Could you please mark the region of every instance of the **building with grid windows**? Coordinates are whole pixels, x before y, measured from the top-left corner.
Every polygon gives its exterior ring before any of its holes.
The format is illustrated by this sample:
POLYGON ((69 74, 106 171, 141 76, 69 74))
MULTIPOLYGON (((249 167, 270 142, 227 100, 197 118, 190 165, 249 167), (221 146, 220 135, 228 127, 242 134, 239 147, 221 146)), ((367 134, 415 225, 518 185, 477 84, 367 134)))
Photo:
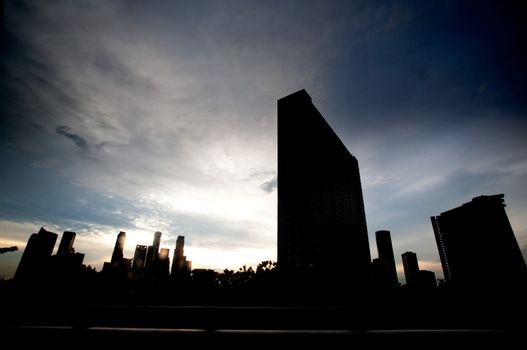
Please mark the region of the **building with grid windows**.
POLYGON ((362 283, 369 279, 371 261, 359 169, 357 160, 347 149, 313 104, 311 98, 304 89, 278 100, 278 268, 287 273, 330 274, 338 273, 350 284, 362 283))
POLYGON ((518 287, 527 287, 527 268, 506 213, 503 194, 487 196, 483 195, 475 198, 461 206, 431 217, 432 224, 446 281, 454 285, 468 289, 489 290, 498 289, 519 290, 518 287))

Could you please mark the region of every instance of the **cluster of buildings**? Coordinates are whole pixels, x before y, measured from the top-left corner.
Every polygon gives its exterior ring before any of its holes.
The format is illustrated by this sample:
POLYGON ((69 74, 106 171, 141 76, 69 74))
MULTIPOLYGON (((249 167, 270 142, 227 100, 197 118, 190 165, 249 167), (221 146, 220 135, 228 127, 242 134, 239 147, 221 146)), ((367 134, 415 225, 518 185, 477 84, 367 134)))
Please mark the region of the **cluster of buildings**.
MULTIPOLYGON (((18 266, 14 279, 18 281, 38 281, 53 278, 67 279, 76 277, 86 267, 83 263, 84 254, 76 252, 73 246, 76 236, 76 232, 64 231, 56 255, 52 255, 59 234, 41 228, 38 233, 33 233, 29 239, 18 266)), ((160 247, 162 232, 155 232, 153 244, 149 246, 137 245, 135 251, 133 259, 124 258, 124 246, 126 238, 126 233, 122 231, 118 234, 110 262, 105 262, 101 273, 113 276, 127 276, 135 279, 150 278, 161 278, 171 276, 187 276, 191 270, 191 263, 184 254, 184 236, 178 236, 173 256, 172 265, 170 269, 169 249, 160 247)))
MULTIPOLYGON (((399 283, 390 232, 386 230, 376 231, 378 258, 371 259, 358 161, 347 149, 313 104, 305 89, 278 100, 278 267, 281 274, 287 276, 305 276, 311 280, 335 276, 335 282, 344 281, 349 286, 398 287, 399 283)), ((496 286, 507 289, 527 286, 527 267, 504 209, 503 194, 477 197, 459 207, 431 217, 432 225, 446 282, 465 288, 479 288, 490 280, 496 286)), ((121 274, 140 278, 176 276, 190 274, 191 264, 184 254, 184 236, 178 236, 171 264, 168 249, 160 248, 161 232, 155 232, 152 246, 137 245, 132 260, 123 255, 126 232, 119 232, 111 258, 105 263, 102 272, 108 274, 121 274)), ((56 256, 51 256, 58 235, 42 228, 38 234, 31 235, 14 279, 32 278, 50 265, 65 275, 81 267, 84 255, 73 251, 75 232, 64 232, 56 256), (44 260, 50 264, 41 264, 44 260)), ((407 287, 436 287, 435 273, 420 269, 416 254, 412 252, 404 252, 402 258, 407 287)))
POLYGON ((150 277, 161 278, 167 277, 170 275, 175 277, 182 276, 189 274, 192 266, 191 263, 184 254, 184 236, 178 236, 177 238, 172 261, 172 266, 170 267, 169 249, 165 248, 160 248, 162 232, 155 232, 153 242, 151 246, 141 245, 137 245, 134 254, 133 259, 124 258, 124 246, 126 238, 126 233, 121 231, 117 237, 115 245, 110 262, 105 262, 103 266, 102 272, 108 274, 118 274, 123 273, 127 275, 131 273, 133 277, 138 278, 150 277))
MULTIPOLYGON (((384 230, 380 230, 375 233, 378 254, 378 258, 373 259, 371 265, 371 278, 374 285, 383 288, 391 288, 400 286, 398 279, 394 254, 391 238, 390 231, 384 230)), ((407 286, 413 288, 433 288, 437 286, 435 272, 420 269, 416 253, 412 252, 406 252, 401 255, 403 264, 405 278, 407 286)))
POLYGON ((52 255, 58 236, 59 235, 41 228, 38 233, 33 233, 29 239, 18 266, 14 279, 21 281, 29 281, 38 280, 49 277, 59 277, 61 278, 74 276, 86 267, 83 264, 84 254, 76 252, 73 246, 76 235, 76 232, 64 231, 56 254, 52 255))
MULTIPOLYGON (((315 276, 337 271, 339 276, 347 276, 347 284, 359 287, 373 281, 375 285, 390 286, 398 285, 393 249, 389 230, 375 232, 379 257, 371 260, 358 161, 347 149, 316 108, 304 89, 278 100, 278 266, 286 273, 293 275, 301 274, 315 276)), ((526 287, 527 283, 527 268, 504 208, 503 194, 475 197, 470 202, 431 218, 446 283, 470 289, 487 287, 492 283, 501 288, 513 289, 518 286, 526 287)), ((433 272, 419 270, 416 253, 406 252, 402 256, 407 285, 433 286, 436 282, 433 272)))

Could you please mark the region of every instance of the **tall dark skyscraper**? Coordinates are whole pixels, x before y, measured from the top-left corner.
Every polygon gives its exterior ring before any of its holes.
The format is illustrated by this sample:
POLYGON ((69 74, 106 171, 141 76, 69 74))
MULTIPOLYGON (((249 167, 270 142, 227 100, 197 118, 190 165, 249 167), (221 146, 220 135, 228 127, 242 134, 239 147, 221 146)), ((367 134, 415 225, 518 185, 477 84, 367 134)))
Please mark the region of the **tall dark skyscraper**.
POLYGON ((459 207, 449 210, 431 218, 433 228, 439 252, 445 278, 448 282, 467 288, 488 288, 494 286, 498 288, 513 288, 519 286, 525 287, 527 283, 527 268, 506 213, 503 194, 487 196, 483 195, 475 198, 459 207))
POLYGON ((168 276, 169 272, 170 264, 169 253, 169 249, 163 248, 161 248, 159 253, 158 258, 160 269, 161 274, 164 276, 168 276))
POLYGON ((189 266, 189 262, 186 260, 186 256, 184 254, 184 246, 185 240, 184 236, 178 236, 177 239, 173 257, 171 272, 172 275, 177 275, 175 274, 186 272, 190 272, 189 266))
POLYGON ((358 163, 355 157, 350 153, 313 104, 310 97, 304 89, 278 100, 278 267, 285 272, 329 273, 333 272, 342 273, 347 282, 360 284, 368 279, 371 259, 358 163))
POLYGON ((158 231, 156 231, 154 235, 154 238, 152 246, 148 246, 145 264, 145 268, 148 272, 153 266, 155 262, 158 258, 160 246, 160 242, 162 233, 158 231))
POLYGON ((76 235, 76 232, 65 231, 62 236, 56 255, 51 257, 51 262, 50 267, 52 274, 54 274, 55 279, 64 280, 75 278, 74 276, 81 271, 84 258, 84 254, 76 252, 73 246, 76 235))
POLYGON ((153 243, 154 253, 155 251, 158 255, 159 254, 160 246, 160 244, 162 233, 158 231, 156 231, 154 235, 154 239, 153 243))
POLYGON ((144 271, 146 255, 147 253, 147 246, 143 245, 136 245, 136 248, 134 254, 132 267, 134 271, 138 273, 142 273, 144 271))
POLYGON ((115 266, 120 265, 124 257, 123 253, 124 249, 124 246, 126 238, 126 233, 122 231, 118 234, 114 248, 111 259, 111 264, 115 266))
POLYGON ((57 254, 59 256, 68 256, 73 253, 73 246, 76 235, 76 233, 75 232, 65 231, 62 236, 58 249, 57 254))
POLYGON ((30 280, 42 277, 45 273, 58 236, 56 233, 50 232, 41 227, 38 233, 33 233, 30 237, 27 244, 20 261, 16 272, 14 278, 18 280, 30 280))
POLYGON ((376 240, 378 252, 378 257, 380 265, 380 276, 376 276, 379 278, 387 285, 396 286, 399 284, 397 276, 396 266, 391 238, 390 231, 385 230, 381 230, 376 232, 376 240))
POLYGON ((418 263, 417 256, 414 252, 406 252, 402 254, 402 259, 404 270, 406 282, 406 286, 417 286, 419 279, 419 267, 418 263))

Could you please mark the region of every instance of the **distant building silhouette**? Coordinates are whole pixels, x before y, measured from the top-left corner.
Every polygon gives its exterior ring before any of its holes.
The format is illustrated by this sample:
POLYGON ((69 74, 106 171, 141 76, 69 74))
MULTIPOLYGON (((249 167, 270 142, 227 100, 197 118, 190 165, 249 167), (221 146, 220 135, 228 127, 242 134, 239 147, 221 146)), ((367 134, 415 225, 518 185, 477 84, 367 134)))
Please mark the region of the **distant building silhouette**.
POLYGON ((429 289, 436 288, 437 286, 436 277, 434 272, 426 270, 419 270, 418 275, 418 286, 423 289, 429 289))
POLYGON ((494 289, 491 287, 511 289, 518 286, 526 287, 527 279, 527 268, 506 213, 503 194, 489 196, 483 195, 475 198, 461 206, 431 217, 432 224, 446 281, 465 288, 477 288, 494 289))
POLYGON ((378 266, 375 270, 376 272, 375 277, 377 281, 386 286, 399 286, 394 255, 390 232, 386 230, 381 230, 376 232, 376 239, 378 254, 378 258, 376 263, 378 266))
POLYGON ((172 265, 171 270, 171 274, 175 276, 182 273, 190 273, 191 262, 186 260, 186 256, 184 254, 184 236, 177 236, 176 247, 174 251, 172 265))
POLYGON ((84 258, 84 254, 75 252, 73 246, 76 235, 76 232, 64 231, 56 255, 51 257, 50 271, 55 278, 62 282, 72 278, 81 271, 84 258))
POLYGON ((70 255, 73 251, 73 246, 76 235, 76 232, 65 231, 64 232, 61 239, 57 253, 58 256, 66 256, 70 255))
POLYGON ((141 274, 144 272, 146 256, 147 252, 147 246, 145 245, 136 245, 136 248, 134 253, 133 262, 132 268, 135 273, 141 274))
POLYGON ((402 258, 406 282, 407 287, 413 288, 424 289, 432 289, 437 287, 436 277, 434 272, 426 270, 420 270, 419 267, 417 256, 414 252, 406 252, 402 254, 402 258))
POLYGON ((417 256, 414 252, 406 252, 402 254, 402 259, 406 281, 406 285, 411 287, 418 285, 419 275, 419 267, 418 263, 417 256))
POLYGON ((156 254, 152 245, 151 245, 147 247, 147 251, 146 255, 145 264, 144 269, 145 267, 145 273, 148 274, 152 268, 153 262, 155 259, 154 254, 156 254))
POLYGON ((46 270, 49 264, 49 260, 54 248, 58 235, 54 233, 41 228, 38 233, 33 233, 30 237, 23 253, 16 272, 14 276, 14 280, 31 280, 37 278, 43 278, 46 272, 46 270))
POLYGON ((159 279, 163 279, 169 276, 170 261, 169 256, 169 249, 163 248, 161 248, 159 253, 157 259, 155 259, 153 267, 153 274, 154 278, 159 279))
POLYGON ((340 274, 339 281, 359 285, 369 279, 371 261, 359 169, 357 159, 350 153, 313 104, 311 98, 305 90, 301 90, 278 100, 278 266, 281 271, 290 272, 315 273, 323 275, 333 272, 340 274))
POLYGON ((132 259, 124 258, 124 246, 126 238, 126 233, 122 231, 118 234, 115 245, 110 262, 104 262, 102 272, 106 274, 114 275, 117 274, 123 274, 128 271, 129 271, 131 267, 132 259))
POLYGON ((126 233, 122 231, 118 234, 114 248, 111 259, 111 263, 116 266, 116 265, 120 265, 124 257, 123 250, 124 252, 124 246, 126 238, 126 233))
POLYGON ((156 231, 154 235, 154 238, 152 246, 148 246, 145 264, 145 268, 146 272, 150 272, 150 271, 153 267, 154 264, 157 259, 159 254, 160 244, 162 233, 158 231, 156 231))

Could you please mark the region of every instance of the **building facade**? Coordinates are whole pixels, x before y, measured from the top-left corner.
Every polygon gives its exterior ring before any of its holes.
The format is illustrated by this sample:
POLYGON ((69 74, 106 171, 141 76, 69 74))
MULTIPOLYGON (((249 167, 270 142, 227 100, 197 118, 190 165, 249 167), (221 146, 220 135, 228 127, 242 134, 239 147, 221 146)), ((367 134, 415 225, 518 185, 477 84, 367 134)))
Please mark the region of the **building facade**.
POLYGON ((68 256, 73 253, 73 246, 76 235, 76 233, 74 232, 68 231, 64 231, 57 251, 57 255, 60 256, 68 256))
POLYGON ((377 264, 380 266, 376 269, 378 272, 376 276, 375 276, 382 285, 391 286, 399 286, 397 275, 396 267, 390 231, 385 230, 381 230, 376 232, 376 241, 378 253, 378 260, 377 264))
POLYGON ((47 272, 51 255, 53 251, 58 235, 54 233, 41 228, 38 233, 34 233, 31 235, 25 248, 13 279, 20 280, 33 280, 36 278, 42 278, 47 272))
POLYGON ((304 89, 278 100, 278 268, 286 272, 304 272, 310 274, 342 273, 352 283, 362 283, 369 279, 371 261, 359 169, 357 159, 350 153, 313 104, 310 97, 304 89))
POLYGON ((412 287, 418 285, 419 277, 419 267, 416 253, 412 252, 406 252, 402 254, 402 259, 406 281, 406 285, 412 287))
POLYGON ((181 235, 177 237, 175 250, 174 251, 171 270, 171 275, 176 276, 181 274, 185 274, 190 273, 191 267, 191 262, 187 260, 185 254, 184 256, 184 251, 185 237, 181 235))
POLYGON ((147 251, 147 246, 145 245, 136 245, 136 249, 135 250, 133 259, 132 268, 136 273, 141 274, 144 272, 145 263, 147 251))
POLYGON ((126 233, 122 231, 118 234, 116 241, 112 255, 111 260, 111 264, 115 266, 116 267, 121 264, 124 257, 124 246, 126 238, 126 233))
POLYGON ((431 217, 432 224, 446 281, 465 288, 478 288, 484 285, 486 289, 494 287, 501 288, 525 287, 527 283, 527 268, 506 213, 503 194, 489 196, 483 195, 475 198, 461 206, 431 217))

